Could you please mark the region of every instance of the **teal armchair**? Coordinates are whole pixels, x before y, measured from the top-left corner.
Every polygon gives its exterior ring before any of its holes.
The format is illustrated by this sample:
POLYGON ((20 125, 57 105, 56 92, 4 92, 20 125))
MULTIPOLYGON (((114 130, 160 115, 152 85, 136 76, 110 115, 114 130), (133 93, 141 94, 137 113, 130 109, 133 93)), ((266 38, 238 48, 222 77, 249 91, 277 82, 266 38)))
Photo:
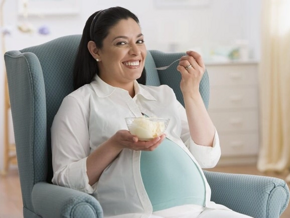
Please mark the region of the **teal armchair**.
MULTIPOLYGON (((13 121, 23 204, 23 213, 25 218, 75 218, 79 217, 90 218, 103 218, 102 208, 98 201, 91 195, 67 188, 51 184, 52 173, 50 128, 54 117, 64 97, 73 91, 73 65, 81 35, 73 35, 59 38, 43 44, 18 51, 10 51, 5 54, 5 59, 13 121)), ((288 205, 289 197, 289 191, 287 185, 283 180, 275 178, 249 175, 228 174, 204 171, 212 190, 212 201, 223 204, 236 211, 258 218, 274 218, 279 217, 288 205)), ((167 84, 173 88, 179 101, 183 103, 181 92, 179 88, 180 75, 176 70, 176 65, 164 71, 159 72, 154 68, 166 65, 184 54, 178 53, 164 53, 157 51, 148 51, 146 62, 147 84, 154 85, 167 84)), ((209 75, 205 73, 200 85, 200 92, 207 107, 209 102, 209 75)))

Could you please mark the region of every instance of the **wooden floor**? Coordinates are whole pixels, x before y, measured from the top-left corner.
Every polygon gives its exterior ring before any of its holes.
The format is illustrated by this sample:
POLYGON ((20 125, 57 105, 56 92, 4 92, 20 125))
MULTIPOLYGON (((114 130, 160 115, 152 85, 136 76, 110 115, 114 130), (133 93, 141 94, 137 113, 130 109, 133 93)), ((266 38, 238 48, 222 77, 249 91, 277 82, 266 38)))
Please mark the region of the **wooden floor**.
POLYGON ((22 199, 21 194, 20 183, 17 169, 11 169, 6 176, 0 175, 0 218, 21 218, 23 217, 22 212, 22 199))
MULTIPOLYGON (((0 176, 0 218, 23 218, 22 211, 22 202, 20 184, 17 169, 9 170, 9 173, 5 176, 0 176)), ((273 173, 262 174, 257 170, 255 166, 236 166, 226 167, 222 167, 217 167, 211 170, 214 171, 223 172, 236 173, 247 174, 260 175, 264 175, 276 177, 283 179, 287 176, 285 175, 281 175, 273 173)), ((282 214, 281 218, 290 218, 290 208, 289 206, 283 214, 282 214)))

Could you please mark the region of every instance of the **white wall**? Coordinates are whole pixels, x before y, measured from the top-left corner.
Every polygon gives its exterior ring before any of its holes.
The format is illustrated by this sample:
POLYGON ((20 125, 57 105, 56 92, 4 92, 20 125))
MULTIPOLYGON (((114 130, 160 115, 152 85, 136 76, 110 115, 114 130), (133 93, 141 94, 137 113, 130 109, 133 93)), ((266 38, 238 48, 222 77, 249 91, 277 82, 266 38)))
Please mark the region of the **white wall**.
MULTIPOLYGON (((197 7, 165 9, 157 9, 154 0, 141 1, 131 0, 108 0, 104 1, 86 0, 80 0, 80 13, 76 15, 69 15, 63 16, 59 15, 39 17, 29 17, 28 21, 36 27, 46 24, 51 29, 51 34, 47 36, 43 36, 36 34, 23 34, 17 31, 16 24, 24 20, 17 13, 17 0, 11 0, 5 2, 5 8, 4 12, 5 24, 13 27, 12 35, 6 37, 6 50, 18 50, 33 45, 39 44, 64 35, 81 33, 85 22, 89 15, 98 10, 113 6, 119 6, 126 7, 139 17, 145 40, 148 49, 156 49, 164 51, 169 51, 169 43, 177 43, 177 50, 181 51, 192 48, 200 48, 205 53, 215 45, 226 45, 238 39, 247 40, 252 50, 252 57, 259 59, 259 37, 260 14, 261 0, 210 0, 210 4, 206 7, 197 7)), ((3 131, 4 119, 3 115, 4 93, 4 83, 3 60, 1 57, 0 62, 0 169, 3 169, 3 131)))

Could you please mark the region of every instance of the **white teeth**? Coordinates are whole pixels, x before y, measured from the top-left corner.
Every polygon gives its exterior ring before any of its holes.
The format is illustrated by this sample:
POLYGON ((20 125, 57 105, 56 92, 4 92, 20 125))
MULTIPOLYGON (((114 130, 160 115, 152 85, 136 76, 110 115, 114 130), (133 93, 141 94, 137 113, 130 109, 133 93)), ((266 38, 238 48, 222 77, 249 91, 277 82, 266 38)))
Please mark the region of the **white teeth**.
POLYGON ((138 66, 139 65, 139 61, 135 61, 133 62, 125 62, 123 63, 127 66, 138 66))

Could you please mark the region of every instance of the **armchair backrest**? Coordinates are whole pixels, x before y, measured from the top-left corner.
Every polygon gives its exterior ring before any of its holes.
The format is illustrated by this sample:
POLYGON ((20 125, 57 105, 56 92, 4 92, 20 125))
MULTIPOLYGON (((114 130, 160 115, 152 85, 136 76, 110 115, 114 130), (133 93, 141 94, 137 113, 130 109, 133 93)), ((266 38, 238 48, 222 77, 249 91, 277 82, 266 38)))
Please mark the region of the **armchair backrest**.
POLYGON ((25 208, 33 208, 31 202, 31 192, 34 184, 43 181, 51 182, 52 174, 50 136, 50 128, 54 117, 61 103, 63 98, 73 90, 73 64, 80 39, 80 35, 74 35, 53 40, 44 44, 24 49, 20 51, 10 51, 5 54, 5 60, 10 98, 17 155, 23 202, 25 208))
MULTIPOLYGON (((33 208, 31 201, 31 192, 34 184, 45 181, 50 182, 52 177, 51 150, 50 128, 54 117, 64 97, 73 91, 73 70, 74 62, 81 36, 79 35, 72 35, 59 38, 43 44, 18 51, 10 51, 5 54, 5 60, 13 121, 16 146, 23 201, 24 207, 28 208, 33 208)), ((173 88, 179 101, 183 103, 181 92, 179 88, 180 75, 176 70, 176 65, 164 71, 157 72, 156 66, 168 65, 172 61, 185 54, 177 53, 164 53, 157 51, 149 51, 146 58, 147 85, 154 85, 167 84, 173 88)), ((207 72, 206 72, 200 86, 200 90, 206 106, 208 105, 209 93, 209 84, 207 72)))

